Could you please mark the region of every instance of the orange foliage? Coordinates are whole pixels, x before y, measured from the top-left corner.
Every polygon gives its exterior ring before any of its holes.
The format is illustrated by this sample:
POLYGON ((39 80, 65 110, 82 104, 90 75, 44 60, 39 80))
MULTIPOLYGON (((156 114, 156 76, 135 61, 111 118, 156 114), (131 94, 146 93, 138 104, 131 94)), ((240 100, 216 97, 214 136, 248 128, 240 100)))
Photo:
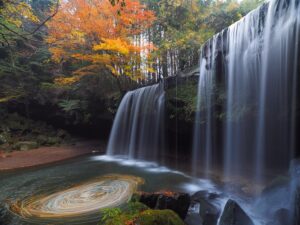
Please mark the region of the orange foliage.
MULTIPOLYGON (((71 59, 81 61, 86 61, 95 64, 104 66, 110 70, 114 75, 126 75, 134 79, 140 78, 140 72, 134 64, 135 63, 141 62, 141 52, 148 53, 154 49, 153 45, 149 43, 143 46, 140 46, 134 43, 134 37, 143 33, 146 29, 150 27, 155 19, 154 13, 146 8, 136 0, 125 0, 126 7, 122 7, 121 3, 112 6, 109 0, 71 0, 67 1, 62 1, 58 14, 48 23, 49 31, 48 41, 53 60, 57 62, 61 62, 71 59)), ((58 82, 65 83, 59 77, 58 82)))

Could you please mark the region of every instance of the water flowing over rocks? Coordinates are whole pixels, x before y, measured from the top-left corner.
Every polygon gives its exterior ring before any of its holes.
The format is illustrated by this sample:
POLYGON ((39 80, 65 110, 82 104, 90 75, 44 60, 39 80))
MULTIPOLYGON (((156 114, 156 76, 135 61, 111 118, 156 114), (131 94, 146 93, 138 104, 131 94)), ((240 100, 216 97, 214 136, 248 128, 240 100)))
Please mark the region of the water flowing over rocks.
POLYGON ((94 180, 47 195, 29 196, 23 199, 17 200, 9 204, 10 211, 24 219, 32 223, 54 223, 64 218, 72 220, 82 220, 87 223, 91 218, 99 216, 99 212, 101 209, 117 207, 129 201, 133 193, 137 191, 138 186, 144 182, 142 178, 123 175, 107 175, 94 180))

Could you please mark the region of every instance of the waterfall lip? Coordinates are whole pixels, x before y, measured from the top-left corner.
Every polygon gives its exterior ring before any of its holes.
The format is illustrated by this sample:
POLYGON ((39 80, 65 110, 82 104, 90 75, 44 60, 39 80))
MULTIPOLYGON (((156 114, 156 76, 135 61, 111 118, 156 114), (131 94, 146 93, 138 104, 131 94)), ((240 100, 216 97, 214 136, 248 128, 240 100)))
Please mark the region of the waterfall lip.
POLYGON ((120 155, 111 156, 107 155, 102 155, 100 156, 91 156, 91 160, 107 162, 114 162, 119 164, 123 166, 128 166, 137 167, 146 171, 154 173, 170 173, 179 174, 183 176, 187 177, 191 177, 182 172, 177 170, 173 170, 169 168, 164 166, 160 166, 158 163, 149 161, 133 159, 129 159, 128 156, 120 155))
MULTIPOLYGON (((129 91, 124 95, 116 113, 110 135, 106 153, 111 156, 116 155, 126 155, 131 159, 142 159, 159 161, 159 157, 164 150, 164 125, 165 107, 164 100, 165 92, 163 83, 160 83, 144 87, 129 91)), ((125 162, 130 164, 130 161, 125 162)))

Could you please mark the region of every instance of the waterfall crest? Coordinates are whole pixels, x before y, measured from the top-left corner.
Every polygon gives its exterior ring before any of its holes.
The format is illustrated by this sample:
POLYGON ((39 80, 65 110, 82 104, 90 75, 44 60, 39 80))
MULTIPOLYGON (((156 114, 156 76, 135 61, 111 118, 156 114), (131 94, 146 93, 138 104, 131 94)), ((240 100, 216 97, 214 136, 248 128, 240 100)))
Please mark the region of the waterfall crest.
POLYGON ((223 168, 225 177, 244 174, 250 175, 260 183, 263 179, 263 175, 275 168, 287 169, 295 148, 295 136, 297 97, 297 87, 299 72, 299 52, 300 9, 298 0, 272 0, 253 11, 236 23, 216 35, 202 47, 200 63, 200 73, 198 91, 198 107, 195 124, 193 153, 194 157, 193 168, 195 174, 199 168, 207 174, 215 167, 223 168))
POLYGON ((110 136, 107 151, 107 155, 122 155, 132 159, 152 160, 159 161, 159 156, 163 153, 164 147, 164 125, 165 103, 165 93, 163 83, 153 85, 141 88, 128 92, 123 98, 118 109, 113 125, 110 136))

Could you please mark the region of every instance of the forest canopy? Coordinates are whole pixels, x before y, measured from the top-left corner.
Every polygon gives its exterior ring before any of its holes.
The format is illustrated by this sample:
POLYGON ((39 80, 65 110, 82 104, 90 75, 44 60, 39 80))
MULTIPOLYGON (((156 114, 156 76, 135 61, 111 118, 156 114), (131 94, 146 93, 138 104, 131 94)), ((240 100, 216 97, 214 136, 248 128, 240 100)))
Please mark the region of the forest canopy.
POLYGON ((42 105, 49 104, 61 108, 61 102, 67 102, 71 105, 81 105, 69 111, 84 110, 86 102, 91 98, 106 99, 118 93, 122 93, 142 83, 155 82, 164 77, 173 76, 198 64, 199 56, 199 50, 202 44, 216 33, 233 23, 260 4, 260 0, 229 1, 177 0, 71 0, 67 1, 45 0, 0 0, 0 102, 5 103, 13 100, 25 105, 33 101, 37 104, 42 105))

